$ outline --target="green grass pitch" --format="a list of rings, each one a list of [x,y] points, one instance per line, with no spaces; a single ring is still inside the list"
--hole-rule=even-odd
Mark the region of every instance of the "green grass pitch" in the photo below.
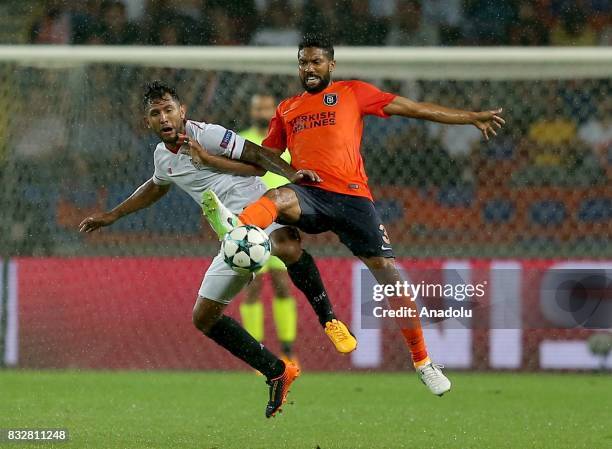
[[[229,448],[352,448],[539,448],[572,448],[599,449],[612,448],[612,375],[579,374],[449,373],[454,389],[442,398],[432,396],[412,373],[304,373],[293,386],[283,413],[270,420],[263,418],[268,389],[262,378],[249,373],[219,372],[134,372],[14,371],[0,371],[0,428],[21,427],[67,427],[70,433],[70,443],[0,444],[3,448],[48,447],[89,449],[176,448],[222,449]]]

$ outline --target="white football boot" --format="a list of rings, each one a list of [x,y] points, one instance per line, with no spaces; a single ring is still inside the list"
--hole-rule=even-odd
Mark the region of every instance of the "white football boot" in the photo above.
[[[442,372],[443,365],[435,364],[430,362],[416,369],[422,382],[426,385],[433,394],[440,396],[451,390],[451,382]]]

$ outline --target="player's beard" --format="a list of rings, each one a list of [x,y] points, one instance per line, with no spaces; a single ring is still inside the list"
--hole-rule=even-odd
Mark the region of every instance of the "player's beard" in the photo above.
[[[174,134],[173,136],[169,136],[167,137],[161,134],[161,129],[159,136],[161,140],[165,143],[170,145],[174,145],[178,142],[179,136],[179,134],[185,134],[185,128],[184,126],[176,127],[173,126]]]
[[[309,93],[316,93],[320,92],[326,88],[329,84],[331,80],[331,73],[328,72],[325,76],[314,75],[319,77],[320,81],[317,85],[313,87],[308,87],[306,79],[307,81],[308,76],[306,76],[301,80],[303,88]]]
[[[178,139],[178,133],[175,129],[174,131],[174,134],[171,136],[167,136],[161,133],[159,135],[160,139],[165,143],[170,144],[172,145],[176,143]]]

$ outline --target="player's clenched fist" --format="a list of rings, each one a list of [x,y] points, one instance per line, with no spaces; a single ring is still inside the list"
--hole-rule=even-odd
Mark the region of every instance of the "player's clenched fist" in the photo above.
[[[113,223],[116,219],[112,214],[108,213],[98,213],[86,218],[80,223],[79,228],[79,232],[91,232],[101,227],[107,226]]]

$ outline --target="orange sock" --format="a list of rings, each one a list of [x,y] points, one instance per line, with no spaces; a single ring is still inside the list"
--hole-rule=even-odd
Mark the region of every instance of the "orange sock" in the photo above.
[[[254,203],[245,208],[238,218],[244,224],[248,224],[260,227],[261,229],[265,229],[275,221],[278,215],[277,209],[273,201],[264,196]]]
[[[396,318],[397,323],[408,346],[411,353],[413,364],[417,368],[430,362],[427,351],[420,320],[417,316],[407,318]],[[409,300],[404,297],[389,298],[389,303],[391,308],[408,307],[416,311],[416,306],[414,302]]]
[[[411,352],[413,363],[417,368],[425,364],[429,363],[429,359],[421,327],[416,328],[402,329],[401,331],[408,346]]]

